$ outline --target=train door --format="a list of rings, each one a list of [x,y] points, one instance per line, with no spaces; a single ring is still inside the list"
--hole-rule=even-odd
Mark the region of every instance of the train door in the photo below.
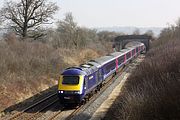
[[[126,63],[127,56],[126,55],[128,54],[125,54],[124,57],[124,63]]]
[[[118,72],[118,59],[117,57],[115,61],[116,67],[116,72]]]
[[[86,91],[87,88],[88,90],[88,77],[86,76],[85,75],[84,80],[83,86],[84,94]]]
[[[102,70],[101,67],[98,71],[98,82],[102,81]]]
[[[96,83],[99,83],[99,74],[98,69],[95,73]]]

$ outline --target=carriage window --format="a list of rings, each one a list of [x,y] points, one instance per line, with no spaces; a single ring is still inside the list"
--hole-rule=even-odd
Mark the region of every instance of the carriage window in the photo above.
[[[135,53],[135,49],[133,49],[132,54],[133,56]]]
[[[116,65],[115,61],[114,61],[110,62],[110,63],[106,65],[106,73],[110,72],[110,70],[114,69]]]
[[[62,84],[74,85],[79,84],[79,76],[63,76],[63,79]]]
[[[124,55],[122,56],[118,59],[118,63],[119,65],[123,63],[124,61]]]
[[[127,55],[127,58],[128,60],[131,56],[131,52],[129,52],[125,55]]]
[[[136,49],[136,52],[138,52],[138,46]]]

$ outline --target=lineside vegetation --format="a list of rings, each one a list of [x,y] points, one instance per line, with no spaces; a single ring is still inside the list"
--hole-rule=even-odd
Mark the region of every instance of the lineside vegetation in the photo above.
[[[68,67],[78,65],[87,61],[98,57],[106,54],[113,51],[110,49],[106,49],[112,47],[112,39],[119,33],[109,32],[99,32],[86,28],[82,28],[76,25],[76,29],[73,29],[74,33],[70,32],[70,25],[68,22],[63,29],[67,31],[64,33],[55,29],[47,29],[45,33],[48,33],[44,39],[32,40],[31,38],[23,39],[19,37],[12,32],[5,34],[0,42],[0,104],[0,111],[10,106],[26,99],[41,91],[53,86],[57,84],[57,81],[62,70]],[[106,35],[106,39],[102,38]],[[57,28],[60,29],[61,25]],[[75,39],[77,41],[71,41]]]
[[[176,120],[180,119],[180,61],[180,24],[180,20],[176,25],[164,29],[160,35],[158,40],[153,41],[151,50],[147,54],[145,59],[132,74],[125,84],[123,88],[122,92],[116,100],[106,115],[104,120],[111,120],[109,119],[118,120]]]

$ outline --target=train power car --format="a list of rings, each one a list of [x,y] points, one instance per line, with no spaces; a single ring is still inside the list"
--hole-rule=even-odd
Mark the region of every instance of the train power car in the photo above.
[[[100,89],[105,81],[106,83],[107,78],[111,76],[117,74],[115,73],[119,70],[134,58],[145,50],[145,48],[144,44],[138,44],[138,45],[130,47],[124,49],[119,52],[115,52],[105,56],[98,58],[94,60],[90,60],[90,61],[77,67],[71,67],[64,70],[60,77],[60,79],[58,82],[58,94],[60,102],[64,104],[80,103],[85,100],[85,99],[90,97],[94,92],[95,91],[100,90]]]

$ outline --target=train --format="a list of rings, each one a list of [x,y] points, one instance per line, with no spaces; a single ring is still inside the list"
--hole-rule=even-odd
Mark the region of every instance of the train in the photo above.
[[[144,52],[146,48],[144,44],[143,43],[139,43],[139,44],[129,47],[118,52],[114,52],[105,56],[92,60],[89,61],[85,63],[75,67],[70,67],[64,70],[60,76],[60,78],[58,81],[58,95],[60,103],[65,104],[80,104],[82,103],[91,97],[93,93],[99,91],[103,85],[110,77],[115,75],[121,69],[127,64],[140,54]]]

